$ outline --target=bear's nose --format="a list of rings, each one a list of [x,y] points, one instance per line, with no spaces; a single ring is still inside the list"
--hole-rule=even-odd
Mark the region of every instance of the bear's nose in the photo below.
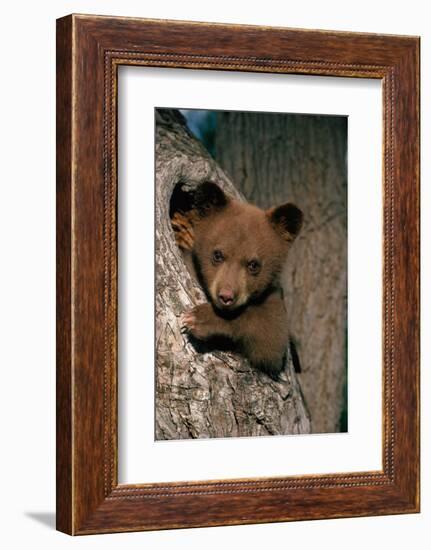
[[[224,288],[226,289],[221,289],[218,294],[218,297],[222,305],[226,306],[231,305],[234,301],[234,294],[232,290],[230,289]]]

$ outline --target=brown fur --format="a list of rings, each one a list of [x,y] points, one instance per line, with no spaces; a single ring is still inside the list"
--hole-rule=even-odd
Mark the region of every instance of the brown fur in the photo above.
[[[193,217],[172,219],[174,230],[185,235],[176,241],[182,249],[190,250],[197,275],[209,299],[209,303],[197,306],[183,316],[183,325],[192,338],[210,345],[224,340],[230,343],[232,348],[240,352],[255,366],[276,379],[284,366],[284,356],[289,338],[286,313],[280,283],[280,275],[291,243],[299,232],[302,221],[302,214],[294,205],[288,204],[265,211],[255,206],[228,198],[219,187],[212,183],[204,183],[197,189]]]
[[[194,238],[193,219],[190,213],[184,213],[179,211],[174,213],[173,217],[171,218],[171,222],[172,228],[174,232],[176,243],[179,248],[183,250],[187,250],[191,251],[193,247],[194,242]]]

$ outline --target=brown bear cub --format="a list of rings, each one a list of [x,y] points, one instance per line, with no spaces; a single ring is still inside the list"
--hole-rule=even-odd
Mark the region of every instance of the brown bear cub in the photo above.
[[[227,196],[215,183],[208,182],[200,185],[193,195],[193,207],[186,213],[177,212],[171,219],[177,242],[185,256],[191,257],[196,274],[210,302],[195,307],[182,316],[183,327],[193,341],[203,342],[208,349],[231,349],[245,356],[252,365],[277,380],[284,366],[286,346],[290,345],[287,318],[280,281],[280,277],[289,247],[299,233],[303,219],[302,212],[292,204],[288,203],[265,211],[253,205],[235,200]]]

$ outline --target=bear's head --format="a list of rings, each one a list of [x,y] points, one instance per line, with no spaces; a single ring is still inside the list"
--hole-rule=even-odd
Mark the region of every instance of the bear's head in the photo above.
[[[197,188],[194,197],[194,207],[197,217],[194,229],[193,259],[202,284],[210,300],[216,308],[225,312],[234,311],[252,302],[261,299],[269,289],[273,288],[279,284],[279,280],[289,247],[301,229],[303,217],[302,213],[295,205],[288,203],[265,211],[253,205],[235,200],[225,194],[219,186],[211,182],[205,182]]]

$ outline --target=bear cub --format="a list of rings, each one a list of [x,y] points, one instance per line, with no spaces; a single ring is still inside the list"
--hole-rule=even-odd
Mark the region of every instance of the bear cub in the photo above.
[[[171,220],[178,246],[182,249],[185,260],[190,259],[196,275],[208,298],[208,302],[195,307],[182,315],[182,326],[191,338],[213,349],[230,349],[238,352],[247,358],[252,365],[277,381],[284,366],[286,348],[289,344],[288,324],[280,278],[288,250],[301,229],[303,217],[302,213],[295,205],[288,203],[265,211],[251,204],[238,201],[230,197],[215,183],[207,182],[199,185],[193,195],[192,207],[186,213],[177,212]]]

